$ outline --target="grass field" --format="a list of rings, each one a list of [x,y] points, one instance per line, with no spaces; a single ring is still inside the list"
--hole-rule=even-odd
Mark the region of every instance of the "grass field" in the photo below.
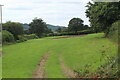
[[[2,58],[0,56],[0,80],[2,77]]]
[[[64,75],[64,70],[62,70],[59,58],[63,57],[62,58],[65,64],[65,66],[69,67],[72,70],[80,72],[81,74],[85,72],[85,67],[86,65],[90,65],[88,71],[93,72],[101,65],[106,63],[107,59],[106,57],[102,56],[102,52],[104,51],[104,54],[111,56],[113,56],[117,55],[117,44],[113,42],[106,38],[103,38],[104,34],[103,33],[100,33],[96,34],[91,34],[81,37],[68,38],[58,39],[50,39],[54,37],[50,37],[44,38],[39,39],[31,40],[21,43],[13,44],[14,45],[4,46],[3,49],[4,54],[3,57],[3,78],[32,78],[33,73],[35,70],[40,60],[43,55],[49,52],[51,53],[45,65],[45,74],[46,74],[48,78],[65,78],[68,76]]]
[[[2,57],[0,55],[0,80],[2,77]]]

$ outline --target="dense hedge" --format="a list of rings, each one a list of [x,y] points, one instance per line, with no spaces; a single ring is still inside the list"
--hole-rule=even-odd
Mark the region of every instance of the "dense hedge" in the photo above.
[[[108,36],[111,40],[116,41],[118,41],[118,36],[120,39],[120,34],[118,33],[119,31],[118,32],[119,28],[118,26],[120,25],[120,20],[116,22],[112,24],[112,25],[109,31]]]
[[[18,35],[18,39],[17,42],[22,42],[27,41],[27,38],[24,37],[24,35]]]
[[[71,35],[80,35],[87,34],[96,33],[92,30],[85,30],[81,31],[76,32],[78,33],[73,32],[69,32],[59,33],[50,33],[46,35],[47,37],[50,36],[58,36]]]
[[[9,32],[5,30],[3,30],[2,33],[2,41],[3,43],[14,42],[14,38],[13,34],[12,34]]]
[[[18,42],[23,42],[31,39],[35,39],[40,38],[36,35],[34,34],[31,34],[27,35],[20,35],[18,36],[19,40],[16,41]]]
[[[29,35],[25,35],[23,36],[29,40],[30,39],[35,39],[40,38],[35,34],[30,34]]]

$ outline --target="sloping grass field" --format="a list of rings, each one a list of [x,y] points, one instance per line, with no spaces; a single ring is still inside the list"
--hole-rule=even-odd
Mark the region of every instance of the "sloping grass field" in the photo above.
[[[44,38],[39,39],[31,40],[24,42],[6,46],[3,47],[3,78],[31,78],[33,77],[33,73],[36,69],[38,64],[41,59],[42,56],[49,52],[51,53],[45,65],[45,75],[49,78],[65,78],[67,77],[61,67],[59,58],[63,57],[62,58],[65,64],[65,66],[69,67],[71,70],[80,72],[80,74],[84,73],[85,71],[85,66],[90,66],[88,69],[88,71],[93,72],[98,69],[98,67],[106,63],[107,62],[107,58],[102,55],[103,51],[105,55],[112,56],[116,56],[117,54],[117,44],[113,42],[106,38],[103,38],[104,34],[102,33],[98,33],[96,34],[90,34],[85,36],[69,38],[55,39],[50,39],[54,37],[50,37]]]
[[[0,80],[2,77],[2,57],[0,57]]]

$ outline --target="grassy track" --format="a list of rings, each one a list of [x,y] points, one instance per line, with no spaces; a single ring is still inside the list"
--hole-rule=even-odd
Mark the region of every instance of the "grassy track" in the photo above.
[[[2,57],[0,55],[0,80],[2,77]],[[0,51],[2,51],[2,47],[0,47]]]
[[[2,57],[0,55],[0,80],[2,77]]]
[[[110,56],[115,56],[117,53],[117,45],[109,40],[103,37],[104,34],[101,33],[97,34],[91,34],[83,37],[79,37],[60,39],[55,39],[45,38],[33,40],[29,40],[29,41],[12,45],[3,47],[3,52],[5,53],[3,56],[3,77],[6,78],[27,78],[32,77],[32,74],[33,72],[36,68],[37,64],[38,64],[41,57],[42,56],[49,51],[52,53],[47,62],[45,65],[45,72],[48,78],[62,78],[66,77],[63,73],[63,72],[60,66],[59,56],[62,56],[67,67],[71,68],[71,70],[76,70],[82,73],[86,72],[84,70],[84,69],[87,64],[92,65],[89,67],[89,71],[95,71],[100,65],[104,64],[107,60],[107,59],[103,57],[101,53],[104,51],[104,53]]]

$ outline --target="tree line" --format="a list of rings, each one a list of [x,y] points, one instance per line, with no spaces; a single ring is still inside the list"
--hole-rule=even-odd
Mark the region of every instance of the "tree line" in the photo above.
[[[23,29],[23,27],[22,23],[17,22],[13,22],[9,21],[3,24],[3,29],[2,27],[3,31],[3,34],[4,32],[3,37],[3,42],[8,42],[12,40],[12,41],[17,41],[22,40],[20,41],[25,41],[27,40],[26,37],[28,38],[28,36],[30,37],[30,34],[35,34],[34,37],[32,37],[34,35],[31,35],[31,37],[34,38],[38,38],[43,37],[48,35],[46,34],[52,34],[50,33],[54,34],[51,29],[48,28],[46,22],[45,22],[40,18],[34,18],[30,24],[29,22],[29,30],[27,30],[27,31]],[[88,25],[84,25],[83,22],[83,20],[79,18],[74,18],[70,20],[68,25],[68,29],[67,27],[61,27],[57,30],[55,30],[59,33],[66,32],[72,32],[77,33],[78,31],[85,30],[89,28]],[[11,34],[13,36],[10,36]],[[10,38],[8,37],[12,37]],[[12,39],[10,40],[8,39]],[[35,37],[36,36],[38,37]]]
[[[115,31],[119,29],[117,28],[113,28],[115,27],[111,25],[120,20],[120,2],[96,2],[92,3],[90,2],[86,4],[87,9],[86,12],[86,16],[88,17],[90,22],[90,26],[86,25],[83,24],[84,21],[80,18],[73,18],[69,21],[68,26],[69,27],[61,27],[55,31],[58,33],[52,33],[54,32],[50,29],[48,29],[46,22],[45,22],[40,18],[34,18],[29,24],[29,30],[25,31],[24,29],[23,31],[23,27],[22,23],[17,22],[13,22],[9,21],[3,24],[3,42],[10,42],[11,40],[14,41],[24,41],[28,39],[44,37],[45,36],[50,36],[67,35],[74,35],[85,34],[103,32],[106,34],[106,37],[109,36],[110,32],[117,32]]]

